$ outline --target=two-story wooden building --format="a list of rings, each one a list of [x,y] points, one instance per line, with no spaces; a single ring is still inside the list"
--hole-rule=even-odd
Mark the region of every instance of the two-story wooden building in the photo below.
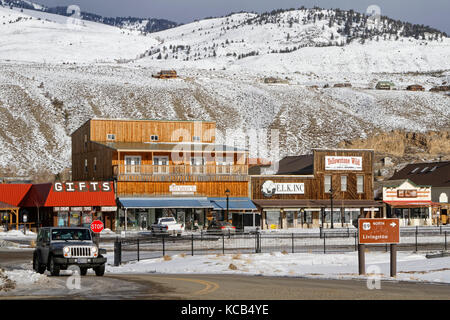
[[[215,143],[215,122],[208,121],[139,120],[119,119],[90,119],[72,134],[72,173],[74,181],[88,181],[93,180],[114,181],[119,207],[117,219],[117,229],[147,229],[158,217],[170,215],[176,217],[187,229],[206,226],[208,221],[214,218],[220,220],[231,220],[232,215],[250,213],[256,209],[249,198],[248,151]],[[228,197],[228,215],[223,205]]]
[[[383,202],[374,201],[373,192],[373,162],[374,154],[373,150],[327,149],[314,149],[311,155],[287,157],[280,161],[274,175],[255,175],[251,177],[252,191],[252,200],[260,210],[262,222],[260,227],[269,229],[328,227],[352,226],[352,221],[360,217],[383,217]]]

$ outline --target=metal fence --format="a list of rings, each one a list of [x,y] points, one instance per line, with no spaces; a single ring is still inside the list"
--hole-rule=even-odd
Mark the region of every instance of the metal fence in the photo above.
[[[358,234],[356,229],[322,230],[318,232],[275,233],[265,233],[259,232],[214,234],[204,233],[179,236],[170,236],[166,234],[158,235],[148,235],[131,238],[116,238],[114,245],[114,264],[119,265],[125,262],[157,258],[180,254],[193,255],[239,253],[243,254],[276,252],[295,253],[336,253],[357,251],[358,245]],[[403,251],[416,251],[448,250],[448,238],[450,228],[422,228],[418,227],[401,231],[401,238],[396,250]],[[372,251],[389,251],[389,245],[371,245],[367,248]]]

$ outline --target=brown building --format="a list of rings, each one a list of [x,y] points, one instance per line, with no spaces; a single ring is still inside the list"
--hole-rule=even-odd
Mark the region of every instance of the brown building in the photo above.
[[[248,151],[232,147],[215,144],[215,122],[204,121],[139,120],[121,119],[91,119],[72,134],[72,172],[74,181],[114,181],[119,205],[117,220],[117,229],[146,229],[161,216],[173,216],[187,228],[204,227],[213,219],[233,221],[238,227],[248,220],[241,216],[256,209],[249,199]],[[228,215],[223,205],[228,196]]]
[[[261,228],[289,228],[334,227],[351,226],[353,220],[359,217],[383,217],[383,204],[373,200],[373,164],[374,154],[373,150],[327,149],[314,149],[312,155],[287,157],[280,161],[276,175],[256,175],[251,177],[252,191],[252,199],[260,211],[262,223]]]

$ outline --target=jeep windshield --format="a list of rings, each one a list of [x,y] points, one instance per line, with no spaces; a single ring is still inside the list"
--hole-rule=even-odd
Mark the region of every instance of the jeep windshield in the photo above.
[[[86,241],[91,240],[90,230],[86,229],[52,229],[51,234],[52,240],[73,241]]]

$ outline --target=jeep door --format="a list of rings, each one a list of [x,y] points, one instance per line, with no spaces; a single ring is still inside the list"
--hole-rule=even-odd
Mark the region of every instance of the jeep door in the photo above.
[[[40,238],[40,243],[36,244],[41,248],[40,253],[40,262],[44,264],[47,264],[48,260],[48,256],[50,251],[50,230],[48,229],[41,229],[42,233],[42,235]]]

